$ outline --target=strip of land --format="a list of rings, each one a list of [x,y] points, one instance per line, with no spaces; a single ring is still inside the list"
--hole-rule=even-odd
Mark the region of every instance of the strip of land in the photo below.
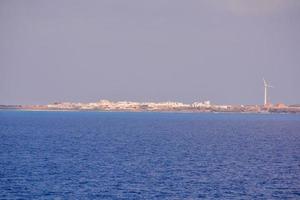
[[[273,105],[272,104],[264,105],[216,105],[212,104],[208,101],[200,102],[195,102],[191,104],[187,104],[179,102],[145,102],[119,101],[115,102],[107,100],[102,100],[92,103],[83,103],[61,102],[57,102],[49,104],[43,105],[0,105],[0,109],[11,110],[34,110],[57,111],[74,111],[78,110],[83,111],[115,111],[138,112],[230,112],[253,113],[267,113],[265,112],[274,113],[300,113],[300,104],[294,105],[285,105],[281,103]]]

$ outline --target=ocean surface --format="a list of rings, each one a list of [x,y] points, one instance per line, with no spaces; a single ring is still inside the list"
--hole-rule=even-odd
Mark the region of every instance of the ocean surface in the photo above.
[[[0,199],[185,199],[300,199],[300,115],[294,114],[236,114],[192,113],[128,113],[106,112],[48,112],[0,111]]]

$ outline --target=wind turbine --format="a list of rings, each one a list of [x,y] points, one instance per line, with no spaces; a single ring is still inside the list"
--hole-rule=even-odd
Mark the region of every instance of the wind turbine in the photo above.
[[[264,87],[264,105],[266,106],[268,103],[268,88],[273,88],[273,86],[269,85],[263,77]]]

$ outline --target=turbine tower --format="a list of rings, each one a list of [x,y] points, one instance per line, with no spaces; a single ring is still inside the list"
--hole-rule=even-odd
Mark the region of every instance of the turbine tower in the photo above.
[[[269,102],[268,101],[268,88],[273,88],[273,86],[269,85],[263,77],[264,87],[264,103],[265,107]]]

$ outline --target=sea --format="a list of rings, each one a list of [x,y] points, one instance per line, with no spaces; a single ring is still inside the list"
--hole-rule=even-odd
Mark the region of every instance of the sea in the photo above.
[[[138,113],[130,112],[56,112],[34,111],[0,111],[0,199],[146,199],[300,199],[300,114],[252,114],[230,113],[165,113],[143,112]]]

